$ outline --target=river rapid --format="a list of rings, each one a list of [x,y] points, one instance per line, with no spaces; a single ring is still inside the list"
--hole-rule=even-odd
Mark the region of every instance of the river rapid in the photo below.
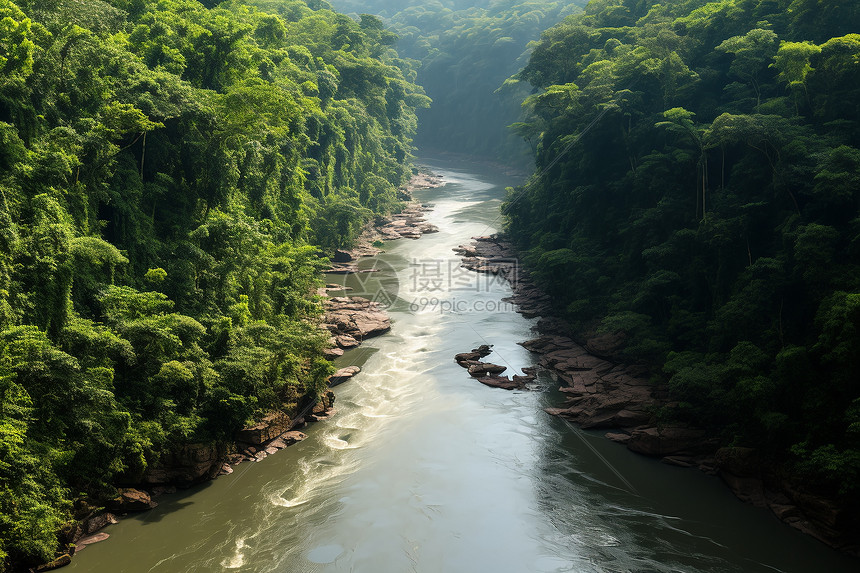
[[[516,343],[532,337],[533,320],[524,319],[501,300],[511,292],[507,285],[460,270],[452,247],[497,230],[504,187],[519,182],[491,168],[448,160],[426,161],[447,183],[444,187],[415,192],[416,198],[434,207],[426,216],[441,232],[384,244],[385,254],[360,262],[378,271],[345,277],[328,276],[326,282],[346,282],[354,292],[391,305],[392,332],[367,341],[338,360],[338,366],[360,364],[363,372],[337,389],[336,416],[304,429],[309,438],[260,462],[237,465],[234,473],[204,485],[161,498],[159,508],[129,517],[107,529],[111,539],[85,548],[74,558],[70,570],[124,572],[297,572],[440,573],[623,572],[854,572],[858,561],[840,555],[778,521],[768,511],[743,504],[716,478],[639,456],[595,433],[583,432],[542,412],[542,407],[562,401],[551,379],[542,373],[533,390],[509,392],[480,385],[453,361],[453,355],[483,344],[495,345],[487,361],[507,366],[509,375],[533,364],[533,357]]]

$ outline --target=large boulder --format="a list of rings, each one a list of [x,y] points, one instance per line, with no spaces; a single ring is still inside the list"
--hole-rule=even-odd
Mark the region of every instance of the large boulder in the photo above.
[[[480,361],[480,359],[490,354],[492,345],[487,345],[485,344],[471,350],[471,352],[456,354],[454,358],[457,363],[464,367],[468,367],[474,363]]]
[[[476,378],[479,382],[487,386],[508,390],[522,389],[525,385],[521,382],[511,380],[506,376],[502,376],[490,375],[488,376],[482,376]]]
[[[347,381],[360,372],[361,368],[356,365],[340,368],[329,378],[328,382],[330,387],[336,386]]]
[[[55,570],[70,564],[71,562],[71,557],[69,554],[65,554],[50,562],[39,566],[32,570],[38,573],[42,573],[40,572]]]
[[[268,444],[268,447],[278,449],[282,449],[294,444],[307,438],[307,435],[299,431],[293,430],[284,433]]]
[[[157,502],[153,501],[147,492],[133,488],[118,488],[118,496],[106,503],[106,508],[113,512],[124,513],[130,511],[143,511],[151,509],[157,506]]]
[[[100,532],[84,537],[78,540],[75,544],[75,553],[80,552],[84,548],[89,545],[103,541],[109,538],[110,534],[103,532]]]
[[[205,481],[214,478],[219,473],[225,453],[223,446],[213,443],[195,443],[179,447],[163,455],[157,464],[148,468],[141,480],[142,484],[177,484],[188,485]]]
[[[469,374],[473,376],[481,376],[489,374],[499,374],[505,371],[507,367],[490,363],[478,362],[469,366],[468,369]]]
[[[281,412],[276,412],[266,416],[259,422],[251,426],[241,429],[236,435],[236,441],[258,445],[271,440],[288,430],[292,427],[293,423],[289,416]]]
[[[324,302],[326,310],[325,319],[326,326],[335,337],[342,335],[348,335],[359,341],[369,337],[380,335],[391,329],[390,319],[387,313],[382,309],[380,304],[361,297],[332,297]]]

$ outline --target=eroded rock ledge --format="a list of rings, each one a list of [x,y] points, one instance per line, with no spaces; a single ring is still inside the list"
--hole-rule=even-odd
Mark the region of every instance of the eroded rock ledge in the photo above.
[[[702,429],[680,425],[658,425],[653,415],[656,409],[670,403],[667,388],[651,383],[643,367],[614,363],[611,358],[623,344],[623,335],[605,334],[578,341],[571,338],[569,325],[554,317],[550,298],[532,282],[526,270],[517,265],[516,252],[510,244],[497,236],[474,237],[474,243],[458,247],[454,251],[462,256],[462,265],[474,271],[498,275],[509,281],[514,291],[506,300],[515,304],[518,312],[529,318],[542,317],[535,328],[541,336],[520,344],[540,356],[538,364],[561,382],[559,390],[567,396],[563,405],[545,409],[550,414],[565,418],[585,428],[604,428],[610,430],[605,436],[638,453],[659,458],[665,463],[685,467],[695,467],[705,472],[718,475],[741,500],[760,507],[767,507],[781,520],[833,547],[854,555],[860,555],[859,533],[850,529],[851,516],[831,500],[800,488],[754,450],[747,448],[720,448],[717,439],[709,438]]]
[[[332,358],[342,355],[344,350],[356,347],[365,339],[383,334],[391,329],[390,317],[378,302],[371,301],[365,298],[355,296],[353,297],[332,297],[324,300],[325,315],[321,326],[331,333],[331,347],[326,354],[326,358]]]
[[[536,377],[536,369],[527,367],[522,369],[525,375],[515,375],[511,378],[501,375],[508,367],[480,361],[491,353],[491,345],[482,345],[466,353],[458,353],[454,358],[458,365],[467,369],[469,374],[479,382],[487,386],[509,390],[525,389],[527,383],[534,381]]]

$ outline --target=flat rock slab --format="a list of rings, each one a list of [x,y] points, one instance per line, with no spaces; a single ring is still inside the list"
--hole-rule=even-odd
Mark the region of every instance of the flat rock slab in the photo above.
[[[499,374],[505,371],[507,367],[490,363],[478,362],[469,366],[468,369],[469,374],[475,376],[481,376],[487,374]]]
[[[345,382],[350,379],[361,371],[360,366],[347,366],[349,367],[342,368],[336,371],[329,379],[329,387],[336,386]]]
[[[485,344],[473,349],[469,352],[456,354],[454,357],[455,361],[462,366],[467,368],[492,352],[492,345],[487,345]]]
[[[508,390],[524,389],[525,385],[523,383],[509,379],[507,376],[484,376],[476,378],[477,381],[487,386]]]
[[[79,552],[89,545],[103,541],[109,538],[111,536],[105,532],[100,532],[85,537],[75,542],[75,553]]]
[[[147,492],[133,488],[119,488],[117,497],[107,503],[106,506],[109,510],[117,512],[138,511],[143,511],[151,509],[157,506],[157,502],[153,501]]]
[[[347,335],[357,341],[382,334],[391,329],[391,319],[378,302],[371,301],[362,297],[332,297],[324,302],[325,313],[324,320],[325,327],[334,335],[336,341],[338,336]],[[348,341],[344,337],[341,341]]]

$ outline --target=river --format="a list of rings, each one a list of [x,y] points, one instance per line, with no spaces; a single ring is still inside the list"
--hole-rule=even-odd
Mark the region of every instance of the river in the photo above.
[[[523,318],[500,300],[509,294],[508,286],[461,272],[451,248],[499,228],[498,212],[505,186],[517,182],[488,167],[441,160],[426,162],[449,183],[441,188],[415,192],[418,199],[435,207],[427,217],[441,232],[386,244],[384,255],[361,262],[379,272],[327,278],[328,282],[345,280],[355,291],[391,303],[392,331],[339,358],[339,365],[360,364],[364,371],[337,389],[336,416],[307,428],[308,439],[258,463],[240,464],[234,473],[204,485],[161,498],[159,508],[129,517],[107,529],[111,539],[85,548],[73,559],[71,570],[125,572],[313,572],[426,573],[635,572],[854,572],[858,564],[777,521],[768,511],[743,504],[716,478],[638,456],[595,433],[582,432],[542,412],[542,407],[560,399],[550,378],[540,377],[536,391],[504,391],[477,384],[451,357],[484,343],[495,345],[487,360],[508,366],[508,374],[534,363],[531,355],[515,343],[530,338],[533,321]]]

